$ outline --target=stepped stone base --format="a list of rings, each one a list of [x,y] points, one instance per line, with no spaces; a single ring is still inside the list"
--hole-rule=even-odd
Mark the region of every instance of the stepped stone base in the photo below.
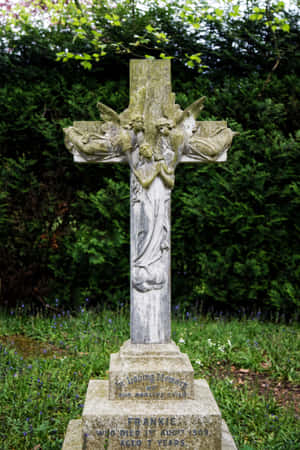
[[[142,400],[181,400],[194,398],[194,373],[189,359],[187,355],[180,352],[179,348],[172,342],[165,344],[133,344],[129,341],[126,341],[117,354],[111,354],[109,376],[109,400],[133,400],[137,401]]]
[[[222,420],[220,411],[206,381],[193,379],[193,369],[187,355],[180,352],[179,348],[172,342],[165,344],[134,344],[127,340],[117,354],[111,354],[109,377],[109,381],[91,380],[88,387],[82,420],[70,422],[62,450],[117,450],[138,448],[142,450],[150,449],[155,450],[165,449],[170,450],[180,449],[193,450],[237,450],[226,425]]]
[[[108,400],[108,381],[91,380],[88,389],[82,419],[71,421],[68,427],[64,443],[63,450],[116,450],[130,448],[149,449],[156,450],[165,448],[167,450],[181,449],[194,450],[236,450],[236,447],[225,423],[221,418],[220,412],[212,394],[205,380],[195,380],[195,399],[177,400],[158,400],[152,401],[146,400],[134,401]]]

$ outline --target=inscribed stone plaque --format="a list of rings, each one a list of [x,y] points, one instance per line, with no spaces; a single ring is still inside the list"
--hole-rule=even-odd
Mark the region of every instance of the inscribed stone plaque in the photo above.
[[[195,381],[195,399],[182,401],[178,400],[143,402],[137,402],[111,401],[107,399],[107,381],[90,380],[82,420],[84,446],[85,450],[111,450],[133,448],[158,450],[163,448],[167,449],[206,450],[221,450],[221,414],[205,380]]]

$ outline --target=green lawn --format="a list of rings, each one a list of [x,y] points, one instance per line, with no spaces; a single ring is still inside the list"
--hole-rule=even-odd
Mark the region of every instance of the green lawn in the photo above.
[[[124,309],[116,312],[106,311],[99,313],[82,307],[76,316],[64,311],[51,317],[27,315],[21,306],[18,311],[0,313],[0,448],[20,450],[27,449],[61,449],[64,434],[69,420],[81,417],[87,385],[90,378],[107,378],[110,353],[118,351],[120,346],[129,336],[129,314]],[[300,395],[299,367],[300,363],[299,325],[263,322],[258,319],[248,320],[196,317],[188,313],[183,316],[177,313],[173,319],[173,339],[189,356],[195,371],[195,377],[207,379],[239,449],[247,450],[254,449],[300,449],[299,403]]]

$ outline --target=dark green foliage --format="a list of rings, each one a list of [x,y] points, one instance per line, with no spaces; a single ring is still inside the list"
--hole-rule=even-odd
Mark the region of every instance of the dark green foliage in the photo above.
[[[150,11],[146,14],[159,15],[163,27],[174,39],[166,45],[165,54],[173,54],[178,50],[173,66],[173,89],[182,108],[205,94],[209,98],[201,118],[207,120],[227,120],[232,129],[239,132],[225,165],[178,166],[172,204],[172,238],[173,298],[176,303],[233,310],[279,310],[293,314],[299,306],[300,253],[299,242],[299,98],[299,61],[297,57],[297,17],[287,17],[291,27],[290,33],[277,32],[276,41],[263,26],[259,27],[245,18],[238,21],[208,22],[206,36],[198,43],[196,33],[192,39],[166,11]],[[128,105],[128,59],[136,54],[115,57],[111,52],[91,72],[85,72],[76,61],[61,63],[55,61],[55,52],[66,47],[81,49],[82,44],[67,34],[29,29],[23,37],[5,35],[0,48],[0,145],[1,151],[0,180],[0,302],[11,306],[20,301],[36,304],[55,304],[55,298],[72,307],[88,296],[94,304],[128,302],[129,290],[129,168],[115,165],[80,166],[74,163],[64,146],[62,128],[75,120],[98,120],[96,103],[100,100],[120,112]],[[202,53],[202,61],[209,67],[200,75],[182,65],[181,55],[198,51]],[[129,18],[124,27],[106,31],[130,36],[134,24],[139,34],[147,20],[142,17]],[[279,54],[280,60],[277,70],[272,71]],[[140,48],[138,56],[144,54],[146,49]]]
[[[175,292],[178,300],[182,302],[210,305],[226,309],[240,309],[248,311],[267,307],[290,311],[299,308],[299,260],[300,256],[299,235],[299,144],[293,135],[295,131],[286,117],[284,100],[287,87],[286,79],[294,76],[288,75],[281,80],[277,77],[263,97],[258,99],[256,94],[259,89],[259,81],[256,76],[243,79],[224,78],[224,87],[215,90],[208,100],[206,109],[202,115],[209,120],[221,116],[220,104],[231,128],[240,132],[240,136],[236,138],[227,163],[219,166],[181,166],[177,171],[177,187],[173,196],[173,252],[178,251],[177,259],[173,259]],[[200,77],[195,88],[195,81],[186,92],[196,89],[202,94],[206,92]],[[272,88],[281,86],[281,92],[272,92]],[[288,137],[281,131],[287,128]],[[297,80],[295,76],[293,85],[297,87]]]

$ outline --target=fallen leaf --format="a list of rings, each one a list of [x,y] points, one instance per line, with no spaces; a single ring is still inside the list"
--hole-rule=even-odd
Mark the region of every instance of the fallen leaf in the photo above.
[[[262,362],[261,365],[262,368],[267,369],[271,367],[272,366],[272,362],[270,361],[265,361],[267,362]]]

